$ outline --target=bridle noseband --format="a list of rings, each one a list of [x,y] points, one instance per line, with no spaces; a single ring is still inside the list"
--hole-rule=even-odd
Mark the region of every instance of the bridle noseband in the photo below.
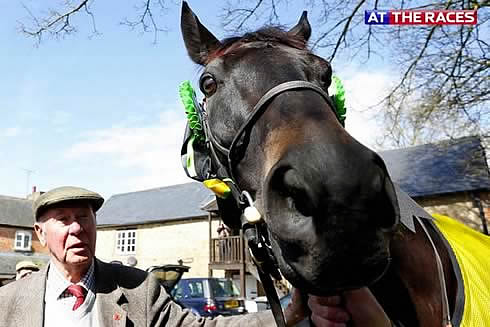
[[[241,149],[246,146],[248,142],[244,141],[240,142],[240,141],[245,133],[245,140],[249,140],[249,135],[253,127],[258,120],[268,107],[268,104],[278,95],[287,91],[296,90],[311,90],[321,95],[326,101],[338,119],[338,116],[335,107],[329,95],[322,88],[308,81],[296,80],[294,81],[284,82],[274,87],[265,93],[255,105],[252,112],[247,119],[241,126],[228,149],[219,143],[209,128],[207,121],[204,125],[206,135],[209,137],[209,144],[212,152],[216,153],[216,150],[223,154],[227,159],[226,168],[229,178],[235,181],[234,174],[234,169],[238,163],[243,157],[245,151]],[[214,158],[214,160],[222,164],[218,157]]]

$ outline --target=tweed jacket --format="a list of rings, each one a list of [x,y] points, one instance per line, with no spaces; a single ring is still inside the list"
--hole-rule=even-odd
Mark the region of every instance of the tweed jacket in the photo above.
[[[171,327],[184,326],[223,327],[234,326],[238,327],[253,326],[276,326],[271,311],[229,317],[220,317],[213,319],[196,318],[193,314],[174,303],[155,277],[141,270],[125,266],[105,263],[95,258],[95,268],[97,307],[100,324],[105,327],[144,326],[160,326]],[[44,298],[48,266],[39,271],[25,278],[0,287],[0,327],[43,327],[44,315]]]

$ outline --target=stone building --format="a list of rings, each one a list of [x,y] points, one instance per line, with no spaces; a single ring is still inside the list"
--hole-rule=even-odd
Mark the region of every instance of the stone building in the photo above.
[[[191,267],[187,277],[196,276],[206,276],[208,272],[207,267],[209,259],[209,218],[212,217],[211,222],[214,237],[217,237],[218,217],[202,209],[208,202],[214,200],[214,195],[198,182],[184,184],[114,195],[105,203],[98,213],[97,218],[97,256],[101,259],[107,261],[117,261],[144,269],[157,265],[172,264],[182,260],[184,264]]]
[[[488,233],[488,223],[490,219],[490,176],[486,150],[483,140],[478,137],[466,137],[442,142],[435,144],[428,144],[396,150],[384,151],[379,154],[383,157],[392,177],[410,196],[430,213],[437,213],[447,215],[455,218],[475,229]]]

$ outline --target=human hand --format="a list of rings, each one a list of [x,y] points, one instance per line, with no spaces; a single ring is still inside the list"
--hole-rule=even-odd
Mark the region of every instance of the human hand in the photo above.
[[[329,327],[346,326],[346,324],[350,319],[350,315],[342,305],[342,300],[340,296],[320,297],[309,295],[306,297],[297,289],[293,289],[291,300],[284,312],[287,327],[292,327],[311,316],[311,321],[315,323],[315,327]]]
[[[371,327],[388,327],[392,326],[390,320],[379,303],[368,288],[365,287],[360,289],[345,292],[340,296],[321,297],[309,295],[308,305],[311,310],[311,319],[316,327],[356,327],[360,326]]]
[[[301,292],[297,289],[293,288],[291,300],[288,305],[284,311],[284,315],[286,323],[286,326],[291,327],[295,326],[298,323],[304,319],[308,317],[308,311],[303,299]]]

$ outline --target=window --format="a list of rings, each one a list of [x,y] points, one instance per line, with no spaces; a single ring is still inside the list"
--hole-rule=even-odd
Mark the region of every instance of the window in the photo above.
[[[125,230],[123,231],[117,231],[116,250],[117,254],[134,254],[136,250],[136,230]]]
[[[219,278],[221,279],[210,279],[209,282],[214,297],[236,297],[240,296],[240,292],[238,287],[235,284],[233,280],[224,278]]]
[[[204,294],[202,281],[192,281],[188,283],[189,291],[189,296],[192,298],[200,298],[204,297]]]
[[[184,297],[183,282],[184,281],[182,281],[178,283],[176,287],[175,286],[171,292],[172,296],[177,300],[179,300],[183,298]]]
[[[14,249],[16,250],[27,251],[31,251],[32,239],[32,233],[29,231],[16,231],[14,245]]]

